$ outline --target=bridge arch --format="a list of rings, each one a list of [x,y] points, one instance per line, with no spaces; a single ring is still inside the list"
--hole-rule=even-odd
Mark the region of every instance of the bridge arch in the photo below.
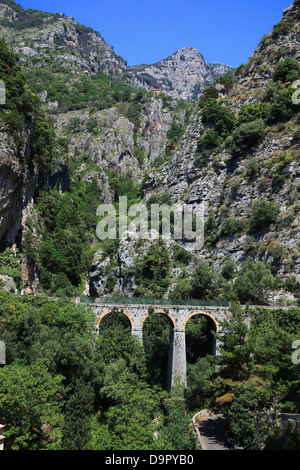
[[[115,312],[116,310],[116,312],[124,314],[128,319],[129,320],[131,325],[131,329],[135,326],[134,324],[134,320],[133,318],[128,312],[121,308],[113,308],[105,311],[98,317],[97,326],[98,329],[100,325],[100,324],[104,317],[110,313]]]
[[[184,330],[189,319],[196,315],[202,315],[210,317],[214,323],[216,328],[216,331],[220,329],[220,325],[216,319],[214,315],[208,312],[200,310],[196,311],[195,311],[186,316],[183,322],[182,327]]]
[[[145,321],[150,315],[157,314],[162,314],[168,317],[171,321],[173,328],[177,328],[178,326],[177,322],[175,318],[172,314],[169,313],[167,309],[159,309],[155,308],[151,313],[149,311],[144,315],[140,321],[140,322],[139,326],[142,327]]]

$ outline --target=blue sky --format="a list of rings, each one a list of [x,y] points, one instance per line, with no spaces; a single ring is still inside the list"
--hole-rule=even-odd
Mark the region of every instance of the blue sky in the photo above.
[[[26,9],[31,8],[55,13],[59,12],[74,17],[78,23],[91,27],[99,32],[108,44],[114,47],[114,51],[131,65],[146,63],[151,64],[163,59],[182,47],[195,47],[203,54],[206,62],[221,62],[236,67],[246,62],[264,35],[269,33],[275,24],[281,20],[283,10],[291,4],[294,0],[255,0],[247,1],[239,0],[223,1],[215,0],[211,1],[197,0],[153,0],[148,2],[135,0],[16,0]]]

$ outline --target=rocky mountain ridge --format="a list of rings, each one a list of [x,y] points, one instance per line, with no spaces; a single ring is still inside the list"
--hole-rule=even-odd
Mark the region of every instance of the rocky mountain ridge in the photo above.
[[[204,59],[203,55],[196,49],[191,47],[185,47],[173,53],[170,57],[149,66],[140,66],[132,67],[127,69],[130,79],[135,86],[144,88],[150,90],[154,88],[160,89],[166,94],[175,99],[183,99],[191,101],[197,101],[206,86],[212,85],[216,77],[224,75],[225,73],[233,71],[233,67],[222,64],[207,64]]]

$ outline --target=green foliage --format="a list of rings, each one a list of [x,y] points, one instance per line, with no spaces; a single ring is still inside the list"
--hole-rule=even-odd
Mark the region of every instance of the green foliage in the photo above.
[[[250,229],[255,232],[262,230],[269,225],[277,222],[279,213],[279,205],[272,201],[268,201],[263,199],[261,199],[254,202],[251,212],[250,225]]]
[[[293,136],[293,141],[297,143],[299,143],[300,141],[300,130],[299,130],[295,132]]]
[[[200,97],[200,103],[201,103],[210,99],[217,99],[219,94],[218,91],[215,86],[211,86],[204,89],[201,96]]]
[[[22,271],[20,261],[20,259],[14,256],[13,249],[7,248],[0,253],[0,274],[11,277],[14,281],[18,290],[22,289]]]
[[[213,362],[209,356],[205,357],[200,357],[195,364],[187,364],[187,398],[190,409],[195,410],[205,409],[207,407],[209,408],[211,404],[211,382],[213,379],[215,370]]]
[[[240,301],[245,302],[250,301],[259,304],[265,302],[264,295],[264,290],[268,288],[272,288],[278,285],[278,280],[273,275],[270,269],[261,262],[248,261],[244,263],[235,280],[233,288],[237,294]]]
[[[62,422],[62,411],[64,387],[62,385],[63,377],[58,375],[54,377],[48,372],[47,367],[43,362],[38,362],[32,365],[21,365],[16,363],[8,365],[4,369],[0,369],[0,404],[2,419],[5,418],[6,428],[6,442],[5,446],[7,450],[34,450],[46,448],[51,449],[52,445],[59,442],[61,435],[60,427]]]
[[[265,121],[267,121],[269,117],[269,107],[267,103],[256,103],[254,104],[243,105],[239,112],[238,121],[238,125],[249,122],[254,121],[258,119],[262,119]]]
[[[184,386],[180,382],[175,380],[169,399],[167,401],[167,423],[163,431],[168,440],[172,442],[175,450],[193,450],[193,446],[189,434],[189,424],[185,409]]]
[[[96,118],[92,117],[86,122],[86,129],[90,132],[96,131],[98,127],[98,123]]]
[[[145,277],[150,279],[159,280],[164,278],[168,275],[170,266],[170,261],[169,254],[168,250],[165,245],[161,242],[153,245],[150,247],[144,257],[143,262],[142,270]]]
[[[242,220],[238,218],[227,218],[222,225],[221,230],[221,234],[225,236],[230,236],[236,234],[241,233],[245,228],[244,224]]]
[[[280,81],[284,83],[288,82],[292,82],[300,78],[300,66],[298,62],[288,57],[276,65],[273,75],[273,80],[276,82]]]
[[[228,415],[230,422],[230,431],[235,445],[244,447],[252,444],[256,435],[256,430],[257,422],[256,415],[266,402],[266,395],[269,396],[265,389],[257,386],[254,382],[249,384],[241,384],[237,386]]]
[[[90,423],[94,408],[94,390],[90,383],[86,383],[83,379],[79,379],[76,385],[74,392],[69,399],[66,405],[66,410],[64,416],[64,420],[62,428],[62,448],[65,450],[85,450],[88,448],[88,444],[90,437]]]
[[[229,378],[232,380],[243,380],[249,378],[251,364],[250,355],[250,349],[247,343],[247,336],[248,328],[244,321],[243,313],[240,304],[236,300],[231,303],[231,316],[227,319],[221,322],[223,336],[216,335],[220,342],[219,350],[221,354],[217,361],[222,367],[222,377]]]
[[[233,88],[234,82],[234,77],[232,73],[231,72],[227,72],[227,73],[215,79],[215,84],[220,84],[224,86],[224,90],[223,88],[222,92],[228,93],[229,90]]]
[[[216,99],[211,98],[206,101],[199,104],[202,110],[202,115],[203,123],[209,125],[213,126],[216,132],[222,137],[226,137],[230,134],[234,127],[235,123],[235,118],[233,112],[228,108],[219,104]]]
[[[294,426],[292,422],[289,422],[286,428],[283,430],[278,427],[271,430],[266,439],[264,449],[268,451],[277,450],[286,450],[290,451],[295,450],[299,450],[300,446],[300,433],[299,424],[294,424]]]
[[[298,106],[292,102],[292,96],[295,91],[290,85],[287,89],[279,82],[277,83],[271,83],[268,87],[268,97],[270,104],[270,115],[269,122],[272,124],[280,122],[285,122],[291,119],[298,111]]]
[[[260,142],[264,138],[265,134],[265,125],[263,119],[259,118],[249,122],[245,122],[240,125],[234,130],[232,135],[231,150],[233,154],[238,156],[242,155],[248,151]]]
[[[38,167],[44,170],[49,170],[52,165],[53,149],[55,145],[55,132],[53,128],[49,124],[45,117],[38,113],[35,120],[34,130],[32,138],[32,150],[33,158],[37,163]]]
[[[209,266],[201,262],[199,262],[195,270],[193,278],[191,282],[191,294],[192,298],[197,299],[205,299],[213,297],[214,287],[214,274]]]
[[[290,31],[294,23],[293,18],[288,18],[287,20],[281,21],[273,27],[272,36],[275,39],[279,38],[278,37],[287,35]]]
[[[108,174],[109,180],[109,184],[111,188],[114,193],[114,202],[119,203],[119,196],[127,196],[128,204],[132,204],[138,202],[141,196],[141,185],[133,181],[129,175],[125,174],[118,174],[109,169],[104,171]]]
[[[167,147],[167,153],[171,153],[169,152],[173,150],[178,142],[184,133],[185,132],[185,128],[174,120],[172,124],[172,126],[170,130],[168,130],[167,135],[168,142]]]
[[[0,79],[5,82],[6,90],[6,104],[1,105],[0,116],[4,121],[7,131],[12,135],[18,152],[25,144],[25,127],[31,123],[33,129],[31,143],[32,141],[31,149],[32,157],[37,166],[41,170],[49,170],[51,166],[53,156],[56,150],[56,143],[54,130],[50,125],[40,109],[38,101],[29,88],[26,82],[25,77],[16,63],[14,55],[7,47],[4,39],[0,39]]]
[[[292,342],[299,336],[300,318],[298,310],[294,308],[286,309],[277,308],[273,309],[260,307],[242,309],[238,302],[234,301],[231,305],[231,315],[222,324],[222,335],[217,335],[220,340],[220,353],[215,362],[221,366],[213,380],[213,385],[216,395],[216,403],[229,419],[229,435],[234,444],[240,446],[246,446],[250,450],[260,448],[267,442],[267,446],[274,446],[273,440],[277,442],[280,434],[283,438],[281,444],[282,448],[293,448],[284,432],[278,432],[275,419],[271,417],[280,408],[295,411],[299,409],[299,375],[298,366],[291,361]],[[255,265],[255,272],[259,273],[259,267]]]
[[[152,313],[146,320],[143,325],[143,345],[145,352],[147,367],[147,379],[148,383],[154,386],[159,384],[162,388],[166,388],[167,382],[168,359],[171,328],[170,320],[165,315]]]
[[[70,192],[61,194],[55,189],[47,191],[41,191],[37,201],[37,209],[41,215],[46,227],[43,233],[35,254],[36,260],[42,272],[42,282],[44,287],[60,294],[70,296],[75,295],[72,286],[78,286],[81,281],[81,277],[87,270],[92,260],[93,250],[90,246],[88,232],[95,233],[97,223],[96,210],[100,202],[99,197],[99,190],[96,184],[82,185],[79,181],[78,185],[74,183]],[[29,245],[25,244],[24,249],[27,254]]]
[[[219,142],[219,136],[217,132],[213,131],[208,131],[204,136],[198,140],[197,149],[198,152],[202,152],[200,151],[207,149],[211,149],[217,146]]]
[[[187,363],[191,364],[195,364],[200,357],[204,357],[207,355],[213,355],[214,349],[214,334],[215,326],[213,322],[207,317],[203,315],[195,315],[187,322],[185,330],[186,330],[186,355]]]
[[[43,24],[44,19],[49,18],[53,19],[57,17],[55,14],[48,13],[33,9],[29,9],[25,10],[20,4],[18,4],[13,0],[4,0],[1,2],[13,8],[17,13],[17,19],[14,19],[14,21],[10,21],[5,18],[1,20],[1,25],[7,27],[12,28],[18,30],[22,30],[28,28],[37,27]]]

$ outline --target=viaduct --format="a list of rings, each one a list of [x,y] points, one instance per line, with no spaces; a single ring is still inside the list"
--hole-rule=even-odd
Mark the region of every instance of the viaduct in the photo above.
[[[170,390],[174,383],[175,377],[186,384],[186,339],[185,328],[189,319],[195,315],[203,315],[210,318],[215,332],[221,334],[221,322],[230,316],[230,306],[213,306],[209,305],[205,306],[197,305],[172,305],[171,302],[166,305],[162,305],[160,301],[156,305],[154,300],[151,306],[143,303],[122,303],[122,301],[113,303],[103,301],[99,299],[92,299],[87,302],[77,298],[77,303],[84,303],[89,306],[93,310],[97,317],[97,328],[99,329],[102,321],[104,317],[113,311],[117,311],[125,315],[129,320],[131,327],[131,333],[137,337],[142,343],[143,325],[149,315],[158,314],[162,314],[167,316],[171,322],[172,328],[169,350],[167,382],[167,388]],[[217,355],[218,345],[216,339],[214,345],[214,354]]]

